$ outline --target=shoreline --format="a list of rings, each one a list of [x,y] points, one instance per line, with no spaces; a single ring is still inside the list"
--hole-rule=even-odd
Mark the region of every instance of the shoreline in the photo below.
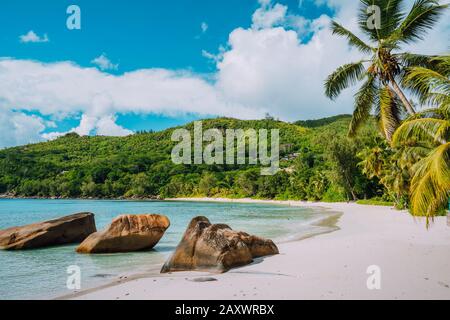
[[[262,259],[256,259],[254,263],[220,274],[193,272],[172,273],[161,276],[144,276],[137,278],[131,278],[124,282],[60,297],[64,299],[96,299],[119,300],[123,299],[152,300],[220,300],[248,300],[271,299],[275,300],[314,299],[450,299],[450,230],[445,217],[438,217],[427,231],[425,219],[411,217],[409,213],[382,206],[370,206],[351,203],[312,203],[297,201],[289,201],[240,199],[183,198],[181,199],[165,199],[169,201],[200,201],[286,204],[294,206],[322,208],[343,213],[335,224],[338,230],[297,241],[288,242],[279,244],[280,254]],[[381,276],[381,290],[371,290],[367,287],[368,269],[371,265],[379,267]],[[216,281],[206,282],[200,281],[203,276],[213,277]]]
[[[124,197],[112,198],[106,198],[84,197],[52,197],[30,196],[16,196],[5,194],[0,194],[0,200],[3,199],[8,199],[12,200],[16,199],[21,200],[104,200],[119,201],[123,200],[136,201],[164,201],[164,199],[157,196],[153,197],[131,198]]]
[[[297,207],[317,207],[328,210],[334,210],[336,204],[350,204],[355,202],[315,202],[296,200],[283,200],[263,199],[241,198],[225,198],[203,197],[182,197],[178,198],[167,198],[163,201],[178,201],[201,202],[214,202],[237,203],[253,203],[285,205]]]
[[[159,272],[160,268],[151,271],[138,273],[131,272],[126,275],[107,283],[94,287],[60,296],[54,297],[53,300],[63,300],[76,299],[88,294],[91,294],[101,290],[112,288],[118,285],[141,279],[150,278],[163,278],[174,273],[162,274]],[[286,239],[279,241],[274,241],[278,246],[285,243],[300,241],[317,236],[333,232],[339,230],[337,223],[343,214],[340,212],[330,211],[325,215],[315,220],[308,222],[308,225],[315,227],[324,228],[321,230],[311,231],[300,236],[290,239]],[[239,199],[215,198],[172,198],[158,201],[167,201],[210,202],[224,202],[247,203],[257,203],[270,204],[287,205],[289,204],[277,202],[278,203],[272,203],[273,200]],[[181,272],[176,274],[191,274],[199,277],[215,275],[217,273],[205,271],[195,271],[191,272]],[[249,265],[252,265],[270,257],[262,258],[264,259],[259,258]],[[233,201],[235,200],[243,200],[241,201]],[[240,269],[241,267],[234,269]]]

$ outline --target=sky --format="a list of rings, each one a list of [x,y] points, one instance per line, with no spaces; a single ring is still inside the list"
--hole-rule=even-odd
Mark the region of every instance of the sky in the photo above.
[[[140,130],[158,130],[207,117],[225,116],[246,119],[261,119],[267,113],[286,121],[310,119],[352,112],[352,97],[354,90],[345,91],[336,101],[329,101],[323,94],[323,80],[340,65],[360,59],[359,53],[352,51],[343,40],[332,35],[329,26],[331,19],[336,20],[357,34],[356,21],[358,1],[338,0],[233,0],[222,1],[202,0],[114,0],[2,0],[0,6],[0,148],[53,139],[69,132],[76,132],[82,135],[127,135]],[[415,45],[414,50],[421,53],[438,54],[449,50],[450,18],[448,14],[421,44]],[[66,22],[73,12],[67,13],[69,5],[76,5],[80,10],[80,29],[69,29]]]

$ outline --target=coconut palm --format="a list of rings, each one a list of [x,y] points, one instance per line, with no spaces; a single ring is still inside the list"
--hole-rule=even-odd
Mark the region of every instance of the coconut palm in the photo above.
[[[401,87],[406,68],[413,66],[430,66],[430,57],[422,55],[401,52],[402,45],[410,44],[418,40],[422,40],[428,29],[432,28],[447,7],[447,4],[440,4],[438,0],[416,0],[408,14],[402,10],[405,0],[360,0],[360,13],[358,18],[360,31],[369,39],[368,43],[363,40],[336,22],[332,22],[332,33],[346,38],[351,46],[357,49],[368,57],[359,61],[343,65],[330,75],[325,82],[325,92],[328,97],[333,100],[339,96],[341,91],[358,82],[363,82],[359,90],[355,95],[355,104],[353,116],[349,130],[349,136],[354,135],[361,124],[369,118],[373,111],[379,122],[380,128],[387,139],[391,140],[392,135],[400,123],[404,112],[412,115],[416,113],[413,104],[409,101]],[[379,25],[369,23],[373,18],[371,9],[374,5],[381,9],[381,20]]]
[[[437,64],[436,70],[432,70],[421,67],[414,67],[407,70],[407,74],[404,80],[404,85],[422,93],[422,101],[433,104],[435,108],[426,110],[409,118],[398,128],[393,137],[393,145],[399,147],[407,143],[413,143],[418,147],[428,147],[428,153],[412,167],[414,173],[411,183],[410,193],[411,211],[413,215],[421,216],[432,217],[446,206],[450,195],[450,65],[450,55],[434,59]]]
[[[433,66],[433,70],[423,67],[411,67],[406,70],[406,75],[403,79],[403,85],[417,93],[420,98],[422,104],[427,105],[445,107],[450,104],[449,86],[448,84],[450,73],[450,55],[449,55],[432,58],[430,62]],[[437,109],[431,111],[437,112]]]
[[[394,150],[384,141],[377,141],[374,147],[368,147],[358,153],[358,157],[363,160],[358,165],[366,176],[371,179],[376,177],[384,187],[390,197],[394,202],[396,208],[402,209],[406,206],[408,197],[411,163],[414,163],[416,159],[416,154],[409,153],[407,148],[403,148],[399,150]]]
[[[357,155],[362,161],[357,165],[362,168],[362,173],[368,177],[369,179],[373,179],[375,177],[381,179],[388,157],[386,154],[388,150],[388,147],[384,145],[384,141],[373,147],[367,147],[358,153]]]

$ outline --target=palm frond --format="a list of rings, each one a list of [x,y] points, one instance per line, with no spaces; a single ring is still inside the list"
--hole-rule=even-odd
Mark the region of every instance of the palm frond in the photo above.
[[[428,104],[434,106],[440,106],[441,109],[446,109],[447,111],[447,115],[449,114],[450,110],[450,95],[443,93],[437,93],[433,92],[423,99],[424,104]]]
[[[430,118],[443,119],[450,120],[450,106],[440,105],[439,107],[426,109],[417,113],[406,118],[405,121],[409,121],[417,119],[426,118]]]
[[[427,118],[422,118],[404,122],[395,132],[392,138],[393,145],[394,147],[399,146],[404,142],[411,139],[417,141],[428,141],[436,143],[446,142],[450,131],[450,121],[441,119]]]
[[[443,57],[438,57],[431,60],[434,64],[433,69],[422,67],[413,67],[405,69],[405,74],[402,80],[402,85],[407,88],[408,88],[420,98],[423,104],[430,103],[431,105],[448,104],[450,95],[450,81],[449,77],[450,71],[450,65],[448,56]]]
[[[402,148],[401,147],[402,152],[402,156],[408,161],[407,167],[411,167],[411,163],[412,164],[416,163],[428,155],[432,149],[432,145],[420,142],[417,142],[413,145],[407,145],[406,147]]]
[[[409,53],[401,53],[397,54],[393,55],[398,59],[400,63],[404,68],[413,67],[417,67],[417,66],[421,67],[432,68],[435,63],[433,63],[434,59],[438,57],[436,56],[424,55]]]
[[[359,11],[359,26],[372,40],[377,41],[388,38],[400,25],[404,17],[402,9],[403,0],[361,0],[361,5]],[[381,19],[379,28],[370,28],[367,22],[371,19],[374,12],[370,10],[374,5],[381,10]]]
[[[358,62],[344,65],[340,67],[327,78],[325,82],[325,92],[326,96],[333,100],[338,97],[342,90],[343,90],[354,84],[361,78],[365,71],[365,69],[362,61]]]
[[[415,172],[411,184],[411,213],[416,216],[423,216],[427,217],[427,225],[430,217],[432,218],[438,211],[446,207],[450,193],[450,143],[446,143],[433,150],[430,154],[415,165],[413,169]]]
[[[381,30],[381,35],[384,40],[395,30],[399,27],[404,17],[404,15],[401,9],[402,9],[403,0],[388,0],[386,1],[382,1],[380,8],[382,9],[381,22],[382,29]]]
[[[395,131],[398,127],[400,123],[400,117],[401,109],[397,100],[394,94],[388,86],[386,86],[380,89],[379,108],[379,122],[380,128],[387,140],[390,142]]]
[[[436,71],[421,67],[414,67],[410,68],[404,79],[404,84],[411,88],[415,88],[421,91],[428,93],[432,90],[444,93],[450,95],[450,80],[447,76],[443,75]]]
[[[448,4],[440,5],[438,0],[416,0],[411,10],[397,30],[392,36],[390,40],[398,41],[404,43],[408,43],[423,39],[427,31],[433,27],[448,7]]]
[[[358,48],[361,52],[365,53],[369,53],[373,52],[374,48],[367,44],[351,32],[338,23],[334,21],[333,20],[331,28],[334,35],[338,35],[344,37],[348,40],[349,45]]]
[[[381,39],[381,35],[379,29],[375,28],[371,28],[368,26],[368,22],[372,17],[372,12],[368,11],[369,7],[373,6],[377,6],[381,8],[379,5],[381,0],[360,0],[360,4],[358,18],[358,23],[361,30],[373,41],[377,42]]]
[[[355,95],[355,107],[352,119],[350,123],[348,136],[352,137],[355,135],[362,123],[368,119],[371,111],[376,101],[378,88],[376,83],[376,79],[371,75],[369,75],[366,81]]]

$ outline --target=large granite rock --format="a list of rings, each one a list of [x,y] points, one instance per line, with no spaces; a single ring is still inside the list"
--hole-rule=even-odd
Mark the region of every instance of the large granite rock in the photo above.
[[[181,241],[173,254],[162,268],[161,273],[176,271],[186,271],[191,270],[206,271],[225,272],[232,268],[248,264],[252,262],[253,258],[270,255],[278,254],[279,252],[275,244],[270,240],[257,237],[243,232],[233,231],[228,225],[222,224],[216,224],[212,225],[206,217],[196,217],[190,223]]]
[[[170,225],[169,219],[165,216],[153,214],[144,214],[140,215],[122,215],[114,219],[110,225],[103,231],[94,233],[84,240],[76,250],[80,253],[111,253],[137,251],[153,248],[159,241],[165,231]]]
[[[36,248],[73,243],[77,243],[81,242],[92,233],[96,231],[94,216],[92,213],[79,213],[48,221],[18,227],[14,227],[0,231],[0,249],[11,250],[31,249]]]

